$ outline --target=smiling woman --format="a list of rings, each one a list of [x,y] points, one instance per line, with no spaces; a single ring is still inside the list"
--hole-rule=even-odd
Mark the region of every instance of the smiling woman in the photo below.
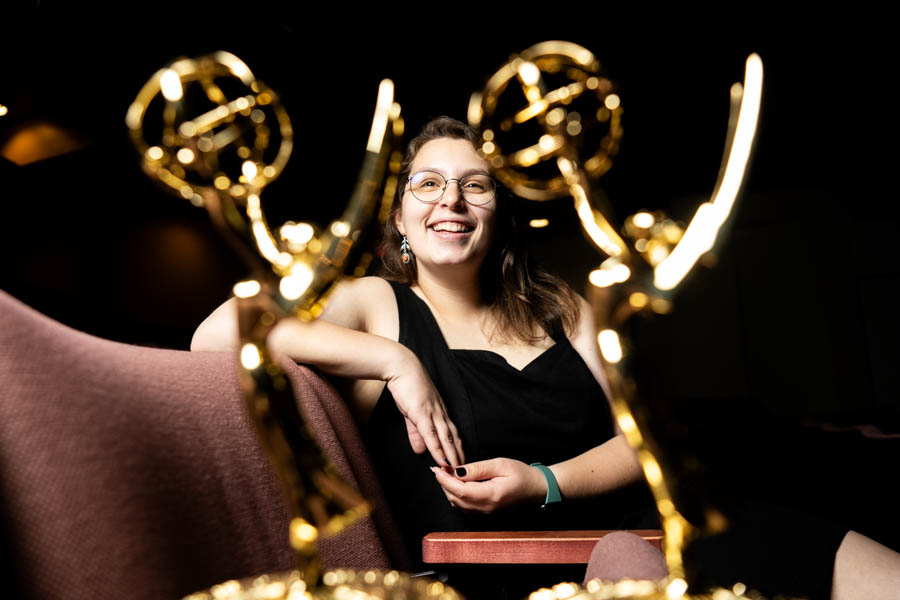
[[[443,116],[430,122],[408,147],[397,198],[385,226],[382,244],[383,276],[348,280],[337,288],[322,318],[309,324],[284,319],[268,340],[275,349],[342,379],[346,396],[361,423],[373,461],[415,563],[421,569],[421,538],[438,531],[654,528],[656,514],[642,485],[638,463],[623,437],[616,431],[605,393],[606,381],[596,347],[590,308],[560,279],[534,265],[517,234],[515,199],[491,179],[487,162],[475,151],[476,134],[461,122]],[[234,308],[230,300],[198,327],[191,349],[214,350],[236,345]],[[525,591],[557,582],[559,574],[549,574],[546,581],[521,580]]]

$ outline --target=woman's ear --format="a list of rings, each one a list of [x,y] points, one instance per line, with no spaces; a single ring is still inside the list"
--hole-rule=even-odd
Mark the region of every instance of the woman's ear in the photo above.
[[[401,218],[401,214],[400,209],[394,213],[394,222],[397,229],[399,233],[403,236],[405,236],[405,228],[402,222]]]

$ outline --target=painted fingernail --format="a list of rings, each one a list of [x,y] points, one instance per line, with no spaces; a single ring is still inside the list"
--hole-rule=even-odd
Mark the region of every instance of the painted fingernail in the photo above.
[[[465,467],[457,467],[455,470],[457,476],[461,477],[465,477],[467,475],[467,471]]]

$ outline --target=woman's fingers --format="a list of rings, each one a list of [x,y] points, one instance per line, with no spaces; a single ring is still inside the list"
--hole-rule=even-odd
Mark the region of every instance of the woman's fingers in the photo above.
[[[486,480],[496,477],[509,475],[512,469],[507,460],[502,458],[495,458],[466,464],[456,471],[458,479],[467,482],[474,482]]]
[[[420,454],[427,449],[437,464],[443,466],[449,465],[448,461],[437,434],[437,430],[433,420],[429,418],[424,418],[406,415],[407,432],[413,451]]]
[[[408,436],[413,450],[417,453],[422,453],[427,449],[438,465],[445,466],[450,465],[455,467],[464,461],[464,457],[456,428],[449,417],[441,397],[421,365],[416,361],[413,366],[419,365],[418,369],[414,368],[397,377],[392,378],[387,381],[388,388],[394,398],[397,408],[406,419]]]
[[[456,450],[458,458],[458,462],[454,467],[465,463],[465,456],[463,450],[462,443],[459,437],[458,431],[456,427],[453,422],[448,419],[448,422],[450,433],[452,436],[452,442]]]
[[[426,444],[418,429],[409,417],[404,417],[410,443],[414,452],[418,454],[425,452],[426,448]]]
[[[545,496],[546,486],[542,473],[520,461],[504,458],[496,458],[463,465],[455,469],[452,474],[440,469],[433,469],[437,481],[448,495],[452,495],[454,504],[462,508],[488,513],[505,506],[522,502],[536,502]]]
[[[431,468],[436,478],[449,502],[454,506],[461,509],[489,513],[496,507],[489,497],[489,482],[468,483],[462,482],[438,468]]]
[[[451,466],[454,468],[463,463],[457,450],[456,441],[455,428],[451,429],[451,423],[445,413],[433,419],[434,427],[433,432],[437,438],[444,455]]]
[[[461,464],[464,460],[455,427],[443,410],[431,417],[421,414],[410,414],[405,417],[409,439],[414,452],[421,453],[427,449],[438,465],[455,467]]]

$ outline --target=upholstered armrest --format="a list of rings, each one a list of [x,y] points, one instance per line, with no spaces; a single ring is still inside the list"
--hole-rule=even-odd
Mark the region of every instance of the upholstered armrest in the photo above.
[[[74,600],[127,596],[137,599],[176,598],[223,581],[292,568],[295,556],[288,543],[288,516],[282,492],[250,422],[237,382],[235,356],[226,353],[188,352],[123,344],[78,332],[42,315],[0,290],[0,527],[11,573],[17,576],[22,598],[66,598]],[[406,567],[387,546],[400,535],[391,533],[376,479],[349,411],[333,387],[310,369],[282,359],[308,424],[342,477],[359,488],[377,506],[371,518],[359,521],[348,532],[319,545],[325,567]]]
[[[428,534],[423,539],[423,559],[426,564],[483,564],[487,563],[502,564],[567,564],[588,563],[597,541],[613,531],[601,530],[580,531],[489,532],[441,532]],[[635,534],[659,549],[663,535],[662,530],[634,530],[629,532]]]

